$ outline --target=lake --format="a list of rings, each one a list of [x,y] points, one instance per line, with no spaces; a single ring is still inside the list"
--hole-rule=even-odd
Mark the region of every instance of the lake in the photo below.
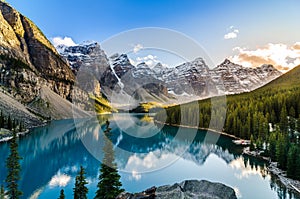
[[[61,189],[65,190],[66,198],[73,198],[73,189],[76,176],[81,165],[86,168],[89,192],[89,197],[93,199],[98,181],[99,169],[103,155],[102,149],[103,145],[103,131],[106,119],[110,119],[112,131],[112,141],[114,145],[116,159],[123,186],[127,191],[138,192],[150,187],[171,184],[188,179],[203,179],[215,182],[220,182],[234,188],[239,198],[254,199],[300,198],[287,190],[278,183],[276,179],[267,172],[265,163],[250,157],[242,156],[242,148],[233,144],[231,138],[214,133],[201,130],[158,125],[153,123],[150,116],[140,114],[112,114],[86,119],[53,121],[46,126],[33,129],[31,133],[20,138],[19,143],[19,152],[22,157],[21,164],[22,168],[20,188],[23,192],[23,198],[58,198]],[[9,153],[9,147],[7,143],[0,143],[0,166],[1,170],[0,183],[4,183],[6,174],[5,160]]]

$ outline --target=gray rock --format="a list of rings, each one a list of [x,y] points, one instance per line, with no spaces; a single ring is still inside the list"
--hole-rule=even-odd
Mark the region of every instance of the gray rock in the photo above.
[[[85,108],[89,106],[88,101],[88,93],[74,85],[76,80],[75,76],[67,62],[61,57],[55,48],[40,30],[33,22],[3,1],[0,1],[0,79],[0,83],[2,87],[1,91],[22,104],[14,107],[11,113],[6,109],[2,108],[8,103],[3,96],[0,100],[3,105],[0,108],[4,113],[11,114],[13,118],[23,121],[28,126],[34,126],[31,124],[38,124],[40,120],[47,118],[58,119],[62,118],[56,116],[60,113],[54,113],[52,109],[47,112],[55,114],[49,115],[43,118],[39,118],[44,112],[39,112],[40,106],[48,108],[48,106],[42,106],[49,103],[40,99],[42,94],[41,91],[43,87],[47,87],[62,98],[62,100],[75,101],[82,107]],[[24,108],[28,108],[32,114],[24,115]],[[100,92],[100,84],[94,84],[97,91]],[[32,107],[31,104],[38,101],[42,103],[35,103],[36,107]],[[74,96],[74,89],[76,92],[76,96]]]
[[[200,181],[196,180],[187,180],[180,183],[176,183],[172,185],[168,185],[157,187],[159,188],[153,187],[144,191],[140,193],[133,194],[125,192],[120,194],[116,199],[154,199],[152,198],[159,199],[237,199],[234,189],[231,188],[223,184],[219,183],[214,183],[204,180]]]

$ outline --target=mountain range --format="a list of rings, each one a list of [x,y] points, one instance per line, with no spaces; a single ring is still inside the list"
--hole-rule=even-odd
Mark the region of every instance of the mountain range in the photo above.
[[[58,49],[62,56],[69,62],[71,67],[76,73],[82,68],[90,67],[99,78],[100,84],[103,92],[112,102],[112,89],[114,92],[114,97],[120,99],[124,102],[134,96],[134,100],[138,100],[138,102],[145,102],[154,101],[167,104],[171,102],[203,98],[209,97],[222,94],[232,94],[248,92],[257,88],[271,81],[281,75],[282,73],[276,69],[271,65],[266,64],[256,68],[249,68],[233,63],[227,59],[219,65],[211,70],[202,58],[197,58],[190,62],[183,63],[177,66],[169,67],[165,67],[160,63],[151,68],[144,61],[134,66],[126,54],[115,54],[109,57],[105,53],[97,42],[87,43],[69,47],[63,46],[58,46]]]
[[[151,67],[144,63],[133,65],[126,54],[107,55],[97,42],[88,42],[74,46],[66,46],[60,45],[55,48],[42,32],[32,21],[4,2],[0,0],[0,84],[1,88],[0,97],[0,108],[4,115],[12,115],[16,120],[25,121],[25,127],[40,125],[42,120],[70,118],[76,116],[83,117],[90,114],[85,111],[90,111],[97,107],[97,111],[110,111],[109,102],[117,108],[122,109],[128,109],[136,107],[141,103],[156,102],[163,104],[171,104],[184,102],[189,100],[209,97],[222,94],[233,94],[251,91],[265,84],[282,74],[271,65],[265,65],[255,68],[247,68],[233,63],[227,59],[222,63],[214,68],[209,68],[203,59],[199,58],[176,66],[166,67],[159,63],[155,66]]]

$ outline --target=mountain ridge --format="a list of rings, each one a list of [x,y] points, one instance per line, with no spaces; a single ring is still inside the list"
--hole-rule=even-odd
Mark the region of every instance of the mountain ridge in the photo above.
[[[265,65],[255,68],[247,68],[231,62],[229,59],[225,59],[222,63],[211,69],[207,66],[204,60],[200,57],[188,62],[179,65],[172,68],[166,67],[159,63],[153,67],[149,67],[146,63],[142,62],[135,65],[132,64],[127,54],[114,54],[108,58],[108,57],[98,44],[98,47],[102,54],[93,54],[93,56],[105,57],[108,60],[106,64],[111,66],[107,71],[110,75],[106,75],[106,81],[100,80],[101,87],[103,91],[107,96],[111,95],[111,89],[115,93],[124,92],[131,95],[133,91],[128,88],[130,84],[134,89],[135,87],[130,81],[134,81],[143,88],[143,84],[152,82],[161,85],[161,89],[155,90],[156,93],[162,93],[163,98],[153,99],[154,101],[162,103],[176,103],[176,101],[181,101],[200,98],[205,98],[222,94],[232,94],[246,92],[253,90],[283,74],[271,65]],[[78,58],[78,54],[73,53],[72,55],[68,54],[70,48],[75,47],[60,47],[65,50],[61,54],[72,65],[76,65],[71,62]],[[88,48],[88,45],[79,44],[78,46]],[[84,60],[80,64],[85,65]],[[143,98],[143,94],[140,96]]]
[[[2,95],[1,100],[4,104],[11,103],[6,101],[9,96],[15,99],[15,104],[10,111],[5,109],[1,109],[4,115],[10,115],[15,116],[17,120],[24,121],[26,127],[36,126],[32,123],[40,124],[45,118],[41,112],[35,112],[28,104],[41,98],[43,87],[49,88],[52,92],[57,94],[57,103],[65,104],[67,101],[77,100],[79,105],[86,108],[88,101],[88,94],[81,89],[75,87],[75,76],[67,62],[59,54],[56,49],[37,26],[29,19],[20,13],[4,1],[0,1],[0,64],[0,85],[2,89]],[[35,117],[34,122],[29,117],[19,116],[27,108]],[[65,118],[65,115],[54,114],[51,110],[46,118],[59,119]],[[44,100],[41,104],[46,104],[51,105],[51,101]],[[75,88],[76,89],[76,96],[73,91]],[[76,99],[82,97],[82,101]],[[17,105],[18,101],[22,106]],[[45,106],[48,110],[50,106]]]

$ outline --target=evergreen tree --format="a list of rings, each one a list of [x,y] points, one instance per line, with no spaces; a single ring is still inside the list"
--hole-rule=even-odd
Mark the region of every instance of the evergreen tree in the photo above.
[[[0,119],[0,128],[3,128],[4,126],[4,117],[2,112],[1,110]]]
[[[296,129],[299,133],[300,131],[300,114],[297,120],[297,127]]]
[[[300,154],[298,153],[296,157],[296,164],[297,166],[296,167],[293,176],[294,174],[295,179],[300,180],[300,165],[299,167],[300,163]]]
[[[101,165],[98,186],[97,184],[98,189],[96,193],[95,199],[115,199],[117,195],[123,191],[121,188],[122,185],[120,181],[120,175],[119,175],[117,170],[117,166],[115,162],[114,157],[113,145],[110,139],[111,138],[111,134],[109,125],[109,121],[106,121],[106,129],[104,132],[104,145],[103,149],[104,153],[104,157]]]
[[[76,176],[75,186],[74,191],[74,199],[87,199],[88,188],[85,185],[89,183],[86,180],[85,175],[86,173],[83,167],[81,166],[80,165],[80,170],[78,174],[78,176]]]
[[[5,186],[1,185],[0,192],[0,199],[5,199],[5,192],[4,187]]]
[[[280,117],[280,127],[281,131],[286,132],[287,132],[288,126],[287,111],[285,106],[283,106],[281,110]]]
[[[283,134],[281,133],[279,133],[276,145],[276,158],[278,162],[279,166],[279,168],[284,169],[286,169],[286,147],[287,145],[286,140]]]
[[[251,151],[255,150],[254,141],[253,135],[251,135],[250,140],[250,149]]]
[[[20,173],[21,167],[19,162],[22,158],[19,155],[18,150],[18,146],[16,133],[13,133],[13,137],[10,142],[10,154],[6,161],[6,165],[8,170],[7,179],[6,177],[7,189],[7,195],[8,195],[10,199],[18,199],[22,194],[22,193],[18,188],[18,182],[20,179]]]
[[[289,111],[289,116],[293,117],[294,119],[296,116],[296,115],[294,107],[292,106]]]
[[[9,114],[7,121],[7,128],[10,130],[12,130],[12,122],[11,117]]]
[[[294,176],[296,169],[297,165],[296,160],[297,162],[297,156],[299,152],[298,147],[294,145],[292,145],[289,150],[287,160],[287,176],[293,178],[297,177],[295,176]]]
[[[65,190],[61,189],[59,198],[57,199],[65,199],[65,196],[64,191]]]

